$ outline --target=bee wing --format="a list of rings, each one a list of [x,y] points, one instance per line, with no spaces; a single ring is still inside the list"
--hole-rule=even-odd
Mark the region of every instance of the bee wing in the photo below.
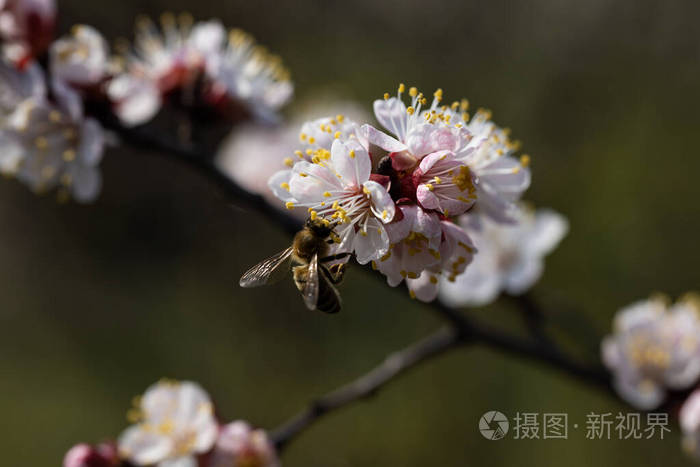
[[[307,273],[306,282],[302,293],[304,301],[308,309],[315,310],[317,306],[319,290],[318,256],[314,255],[307,269]]]
[[[256,287],[272,283],[284,277],[283,272],[288,272],[288,267],[281,267],[288,264],[293,250],[291,247],[259,263],[247,271],[241,278],[239,282],[240,286],[246,288]]]

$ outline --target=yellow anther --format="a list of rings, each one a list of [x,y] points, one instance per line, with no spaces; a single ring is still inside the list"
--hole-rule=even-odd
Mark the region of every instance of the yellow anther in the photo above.
[[[415,111],[415,109],[411,106],[410,105],[407,109],[407,113],[410,115],[413,115]]]
[[[39,149],[46,149],[48,146],[48,141],[45,137],[41,136],[36,138],[35,143],[36,147]]]
[[[462,119],[464,122],[468,122],[469,118],[469,113],[466,112],[462,112],[462,116],[461,114]]]
[[[336,117],[336,120],[341,123],[343,122],[345,118],[342,114],[338,114]]]
[[[388,100],[390,97],[389,93],[384,93],[383,97],[384,97],[385,100]]]
[[[523,167],[528,167],[530,164],[531,160],[529,155],[525,154],[523,154],[520,158],[520,162]]]
[[[300,139],[301,141],[305,141],[307,138],[307,137],[306,133],[301,133],[300,135]]]
[[[46,166],[42,168],[41,173],[42,178],[46,179],[50,179],[51,178],[56,174],[56,170],[54,167],[50,166]]]
[[[76,151],[72,149],[68,149],[63,152],[63,157],[64,161],[69,162],[75,160],[76,156]]]
[[[460,106],[460,110],[463,112],[467,111],[469,107],[469,101],[466,99],[461,99]]]
[[[432,284],[437,284],[438,280],[436,276],[432,276],[432,274],[429,279]]]
[[[288,157],[283,160],[284,164],[288,167],[292,167],[294,164],[294,162],[292,158],[290,157]]]
[[[442,182],[441,178],[437,176],[436,177],[435,175],[434,180],[436,184],[441,184]]]
[[[311,156],[313,153],[314,152],[310,149],[306,149],[305,152],[305,153],[307,156]],[[300,157],[303,158],[303,157],[304,156]]]
[[[441,88],[438,88],[434,93],[434,98],[439,102],[442,100],[443,96],[443,92]]]
[[[424,185],[430,190],[428,191],[432,191],[434,190],[434,186],[430,183],[428,183]]]
[[[286,182],[282,182],[280,185],[280,187],[288,191],[290,190],[290,185]]]
[[[398,93],[403,93],[405,90],[405,85],[402,83],[400,83],[398,87]]]
[[[350,150],[349,152],[349,156],[352,160],[353,159],[357,156],[356,155],[354,150]]]
[[[286,208],[291,210],[292,209],[295,207],[293,202],[290,201],[285,203]]]
[[[371,261],[371,265],[372,269],[376,271],[378,269],[377,265],[375,261]]]
[[[409,95],[412,97],[416,97],[418,93],[418,91],[416,87],[411,87],[409,90]]]
[[[311,210],[310,213],[310,219],[315,221],[318,216],[317,212],[315,210]]]
[[[308,140],[309,144],[314,144],[316,140],[315,139],[314,137],[309,137]]]
[[[323,196],[326,197],[330,197],[332,196],[330,192],[327,191],[323,193]]]
[[[304,173],[305,172],[301,172],[298,174],[302,177],[308,177],[308,174]]]
[[[364,187],[364,185],[362,189],[364,194],[369,195],[372,193],[367,189],[368,188]]]
[[[339,137],[343,134],[339,131],[336,131],[334,134],[334,138],[336,139],[341,138]]]

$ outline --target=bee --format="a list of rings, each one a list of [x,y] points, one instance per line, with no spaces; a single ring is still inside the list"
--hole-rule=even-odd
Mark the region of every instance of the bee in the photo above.
[[[329,255],[330,245],[338,241],[338,237],[333,230],[336,224],[319,218],[309,218],[302,229],[295,235],[292,245],[283,251],[261,262],[250,269],[240,278],[239,285],[245,288],[257,287],[275,282],[291,270],[294,282],[301,294],[308,309],[322,311],[328,313],[336,313],[340,311],[341,305],[340,295],[335,286],[341,282],[345,271],[345,264],[335,264],[327,267],[327,263],[348,257],[352,253],[341,253]]]

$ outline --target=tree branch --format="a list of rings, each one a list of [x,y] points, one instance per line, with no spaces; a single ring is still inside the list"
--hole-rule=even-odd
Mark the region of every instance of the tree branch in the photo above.
[[[380,364],[367,373],[355,380],[315,400],[305,409],[271,432],[271,438],[278,450],[282,449],[290,440],[327,413],[341,408],[351,403],[371,397],[382,387],[415,366],[462,343],[461,335],[451,327],[446,326],[429,336],[400,351],[391,354]]]

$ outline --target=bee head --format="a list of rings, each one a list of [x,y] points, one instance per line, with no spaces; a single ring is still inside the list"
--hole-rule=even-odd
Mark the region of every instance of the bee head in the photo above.
[[[312,231],[315,235],[321,238],[326,238],[330,236],[338,222],[332,222],[332,223],[325,219],[319,217],[313,218],[315,219],[310,218],[305,222],[305,227]]]

